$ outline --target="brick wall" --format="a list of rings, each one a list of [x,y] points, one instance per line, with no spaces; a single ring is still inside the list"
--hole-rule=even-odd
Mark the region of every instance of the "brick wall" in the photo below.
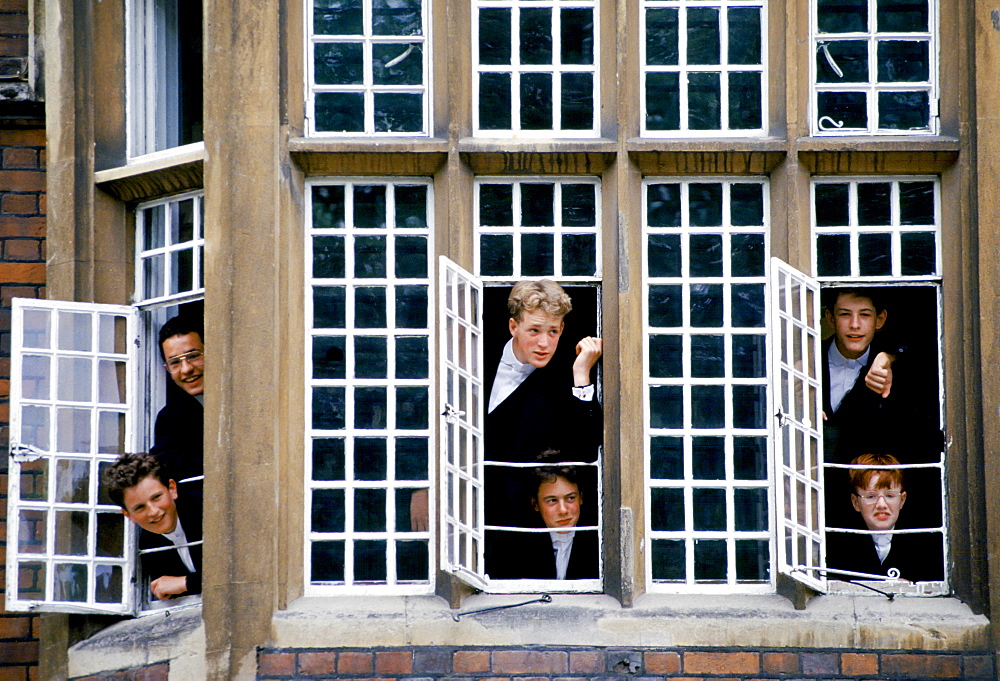
[[[45,294],[45,134],[43,129],[0,129],[0,541],[0,589],[6,584],[5,564],[6,560],[8,465],[7,455],[8,441],[10,371],[10,337],[11,297],[43,298]],[[37,678],[39,617],[0,612],[0,681],[33,681]],[[0,48],[4,47],[5,14],[2,9],[6,2],[0,2]],[[13,525],[8,532],[17,532]],[[21,584],[25,588],[30,588],[30,584]]]
[[[898,679],[954,679],[987,681],[996,679],[994,655],[989,652],[946,653],[931,651],[851,651],[796,649],[753,650],[739,649],[666,649],[540,648],[465,648],[433,647],[412,649],[354,649],[348,650],[286,649],[264,649],[258,655],[258,681],[329,679],[354,681],[642,681],[717,679],[748,681],[761,679],[845,679],[855,681]]]

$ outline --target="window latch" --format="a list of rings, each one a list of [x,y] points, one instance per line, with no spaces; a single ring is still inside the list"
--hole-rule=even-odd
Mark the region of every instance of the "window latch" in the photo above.
[[[450,404],[446,403],[445,409],[442,413],[442,415],[449,424],[458,424],[460,417],[465,415],[466,411],[457,410]]]
[[[47,452],[32,445],[24,444],[10,443],[10,458],[17,463],[26,463],[38,460],[44,456]]]
[[[536,603],[549,603],[553,600],[550,594],[545,594],[539,598],[518,603],[503,605],[489,607],[473,610],[455,613],[452,614],[452,619],[457,623],[463,615],[470,615],[505,609],[510,609]]]
[[[822,51],[827,63],[839,78],[843,78],[844,74],[842,70],[838,65],[832,56],[829,51],[828,45],[825,41],[819,44],[820,51]]]

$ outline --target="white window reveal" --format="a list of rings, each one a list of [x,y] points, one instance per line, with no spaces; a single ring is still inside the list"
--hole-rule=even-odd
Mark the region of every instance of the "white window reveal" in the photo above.
[[[308,184],[305,299],[307,392],[306,412],[306,521],[305,572],[309,594],[355,589],[388,589],[396,593],[428,593],[435,567],[432,552],[435,516],[428,467],[433,445],[430,330],[432,315],[430,283],[431,183],[419,179],[334,181],[317,179]]]
[[[642,37],[641,50],[643,69],[642,110],[642,134],[648,136],[706,135],[717,134],[761,135],[765,132],[763,122],[767,109],[766,64],[766,4],[761,0],[721,0],[714,2],[699,0],[645,0],[642,4]]]
[[[671,592],[767,592],[773,589],[773,542],[769,448],[767,345],[768,188],[765,181],[753,178],[740,181],[708,179],[649,179],[644,183],[645,381],[646,504],[647,570],[651,590]]]
[[[938,127],[937,96],[937,3],[933,0],[814,0],[812,21],[813,55],[811,67],[813,75],[812,132],[818,135],[899,134],[934,134]]]
[[[307,48],[309,133],[323,135],[381,135],[425,136],[429,133],[428,93],[429,55],[427,50],[428,22],[424,0],[315,0],[309,3]]]
[[[7,609],[89,613],[132,614],[137,603],[135,581],[135,531],[105,492],[101,479],[103,471],[123,452],[135,451],[136,434],[134,426],[135,382],[134,369],[137,350],[137,314],[129,307],[17,299],[13,301],[10,462],[7,557]]]
[[[599,42],[596,2],[592,0],[478,0],[473,5],[474,127],[478,136],[550,137],[554,134],[566,137],[596,137],[599,131],[598,108],[598,86],[595,47]]]

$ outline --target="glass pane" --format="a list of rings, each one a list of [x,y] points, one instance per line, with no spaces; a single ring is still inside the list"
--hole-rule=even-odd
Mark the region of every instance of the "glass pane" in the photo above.
[[[682,289],[680,285],[650,285],[648,297],[649,315],[649,325],[653,327],[680,327],[682,323]]]
[[[720,428],[725,426],[725,401],[724,386],[691,386],[691,427],[696,428]]]
[[[719,437],[693,437],[692,442],[692,474],[694,479],[703,480],[725,480],[725,438]]]
[[[817,96],[818,111],[817,118],[821,130],[833,130],[841,128],[852,129],[865,129],[868,123],[867,114],[867,95],[863,92],[819,92]]]
[[[765,335],[753,335],[733,334],[732,339],[732,368],[733,376],[737,378],[764,378],[766,373]]]
[[[60,452],[69,453],[91,453],[91,413],[88,409],[57,408],[56,412],[57,418],[57,447]]]
[[[123,598],[123,572],[121,567],[116,565],[101,565],[99,564],[95,566],[95,601],[98,603],[120,603]]]
[[[553,226],[555,222],[553,206],[554,206],[555,186],[550,183],[523,183],[521,187],[521,225],[526,226]]]
[[[400,480],[426,480],[428,476],[428,439],[421,437],[396,438],[395,444],[396,478]]]
[[[355,579],[359,582],[384,582],[386,578],[386,543],[383,539],[376,541],[356,541],[354,545]]]
[[[403,285],[395,287],[395,305],[396,327],[401,328],[428,328],[428,303],[427,286],[421,285]],[[380,326],[385,326],[384,318]]]
[[[383,337],[356,336],[354,340],[354,361],[356,378],[387,378],[388,359],[387,339]]]
[[[313,29],[316,34],[345,35],[360,35],[363,31],[362,0],[313,0],[314,13],[313,18]]]
[[[54,600],[58,601],[87,602],[87,569],[86,565],[70,564],[56,564],[54,570]]]
[[[596,225],[596,186],[589,184],[566,184],[561,187],[562,199],[562,225],[569,227],[587,227]]]
[[[511,30],[511,9],[504,9],[485,8],[479,10],[479,63],[485,65],[507,65],[511,63],[511,47],[512,43]]]
[[[520,10],[520,29],[519,33],[520,53],[520,60],[522,64],[540,65],[541,64],[552,64],[552,10],[548,8],[531,8],[525,7]]]
[[[594,63],[594,50],[593,37],[594,27],[593,10],[588,8],[571,8],[561,10],[561,64],[588,65]]]
[[[429,400],[427,387],[398,387],[396,391],[396,427],[400,429],[426,429],[428,425]]]
[[[88,512],[68,511],[55,511],[55,544],[54,553],[58,555],[69,555],[84,556],[88,554],[87,547],[87,541],[89,533],[89,516]]]
[[[406,237],[398,235],[395,240],[395,275],[399,278],[427,278],[427,238],[423,236]]]
[[[387,424],[387,389],[383,387],[355,387],[354,392],[354,427],[360,429],[385,429]]]
[[[357,278],[384,278],[386,274],[386,236],[359,236],[354,239],[354,247],[355,269],[354,275]]]
[[[648,225],[652,227],[680,227],[681,221],[680,184],[654,184],[647,187],[647,203],[646,210]]]
[[[745,489],[737,488],[734,492],[734,518],[736,531],[766,531],[768,527],[768,513],[767,490],[762,488]]]
[[[650,515],[650,526],[653,531],[684,531],[684,493],[683,489],[667,488],[651,488],[650,493],[651,502]]]
[[[849,276],[851,271],[850,246],[850,235],[844,234],[836,234],[832,235],[817,235],[817,254],[818,264],[817,271],[819,276]]]
[[[767,476],[767,450],[766,439],[762,437],[745,437],[739,436],[733,438],[733,455],[734,475],[735,479],[744,480],[765,480]]]
[[[49,399],[50,381],[50,361],[48,357],[22,354],[21,369],[22,374],[21,381],[21,390],[22,398],[44,400]]]
[[[386,185],[377,185],[371,186],[363,185],[354,187],[353,191],[354,209],[354,227],[362,228],[384,229],[386,225]]]
[[[69,357],[58,357],[58,382],[57,399],[65,401],[88,402],[92,400],[91,373],[91,358]]]
[[[345,476],[345,447],[344,440],[340,438],[317,438],[312,441],[312,480],[343,480]]]
[[[552,234],[522,234],[521,239],[521,273],[526,276],[554,276],[554,238]]]
[[[679,386],[652,386],[649,391],[650,421],[650,427],[655,428],[675,429],[683,426],[683,389]]]
[[[313,328],[317,329],[330,328],[344,328],[346,311],[345,288],[341,286],[333,287],[325,287],[315,286],[313,290]]]
[[[881,32],[927,32],[929,12],[927,0],[876,0],[876,18],[877,30]]]
[[[374,104],[374,126],[376,132],[393,133],[419,132],[423,130],[423,95],[418,93],[375,93],[373,98]]]
[[[653,334],[649,336],[649,368],[650,376],[656,378],[679,378],[683,376],[682,351],[682,337],[678,335]]]
[[[732,293],[732,323],[733,327],[754,328],[762,328],[765,324],[765,295],[764,284],[735,284],[731,287]]]
[[[587,73],[565,73],[562,77],[561,86],[561,128],[568,130],[587,130],[593,128],[594,112],[593,74]]]
[[[314,186],[312,190],[312,224],[315,229],[343,229],[345,222],[345,186]],[[318,242],[325,244],[335,244],[336,242],[323,241],[326,237],[314,238],[314,253]],[[314,276],[344,276],[341,274],[330,274]],[[324,247],[324,252],[333,246]],[[342,264],[339,271],[343,272]],[[342,254],[342,244],[340,248]]]
[[[717,183],[708,184],[692,183],[689,187],[689,200],[690,222],[691,226],[722,226],[722,185]]]
[[[680,236],[675,234],[650,234],[647,241],[648,245],[647,252],[649,277],[681,277],[681,259]]]
[[[868,49],[868,43],[864,41],[853,40],[851,41],[831,41],[822,43],[816,55],[816,77],[818,83],[865,83],[869,82]]]
[[[680,89],[678,73],[646,73],[646,125],[648,130],[678,130],[680,126]]]
[[[700,378],[713,377],[723,377],[725,373],[725,364],[724,337],[719,335],[691,335],[691,376]]]
[[[42,458],[34,461],[25,462],[20,465],[20,499],[27,500],[46,500],[49,494],[48,489],[48,469],[49,463],[47,459]]]
[[[312,395],[312,428],[317,429],[339,430],[345,427],[346,406],[345,401],[345,389],[341,387],[314,387]]]
[[[849,185],[845,183],[823,184],[815,186],[815,199],[814,214],[817,226],[846,226],[850,225],[849,214]]]
[[[725,489],[693,489],[692,498],[694,525],[695,531],[724,531],[726,527]]]
[[[733,277],[760,277],[765,275],[765,243],[763,234],[734,234],[731,238],[731,269]]]
[[[124,557],[125,536],[125,517],[119,513],[97,513],[97,528],[96,555],[102,557]]]
[[[46,552],[46,512],[35,510],[21,510],[19,515],[18,532],[18,553],[38,554]]]
[[[891,183],[859,183],[857,187],[858,197],[858,225],[889,225],[891,221]]]
[[[313,249],[313,277],[320,278],[341,278],[345,276],[345,265],[344,238],[340,236],[315,236],[312,241]]]
[[[18,582],[17,595],[19,599],[26,600],[40,600],[45,598],[45,563],[21,562],[18,565]]]
[[[49,326],[52,314],[47,310],[24,310],[22,321],[22,342],[24,347],[33,348],[48,349],[51,343]]]
[[[732,389],[733,395],[733,427],[739,429],[763,429],[767,427],[766,403],[766,387],[761,385],[733,385]]]
[[[34,446],[46,451],[50,449],[49,438],[50,429],[49,414],[49,409],[45,407],[36,407],[28,405],[23,405],[21,411],[21,444]]]
[[[714,8],[695,8],[688,8],[687,17],[687,64],[720,64],[720,41],[719,10]]]
[[[688,73],[688,125],[691,130],[715,130],[721,128],[721,92],[720,73]]]
[[[396,228],[419,229],[427,228],[427,185],[406,186],[398,184],[395,188],[395,202]]]
[[[817,17],[819,32],[826,33],[864,32],[868,29],[868,0],[817,0]]]
[[[723,306],[722,295],[723,285],[691,284],[689,288],[690,292],[690,303],[691,327],[721,327],[723,323]]]
[[[355,326],[359,328],[386,328],[386,291],[384,287],[378,286],[374,287],[357,287],[354,291],[354,300]]]
[[[527,130],[547,130],[553,128],[553,87],[551,74],[543,73],[523,73],[520,78],[521,128]]]
[[[862,234],[858,236],[859,267],[861,276],[887,276],[892,274],[891,241],[891,235],[886,233]]]
[[[511,75],[504,73],[484,73],[480,75],[479,104],[480,128],[484,130],[509,130],[512,126],[512,114]]]
[[[935,243],[935,237],[933,233],[927,232],[923,233],[902,233],[900,239],[901,243],[902,275],[927,275],[934,274],[936,270]]]
[[[726,542],[722,540],[715,540],[695,539],[694,544],[694,576],[696,581],[722,581],[726,580],[727,562]]]
[[[722,277],[722,236],[717,234],[691,234],[689,238],[689,255],[690,277]]]
[[[597,272],[596,252],[597,240],[594,234],[570,234],[562,236],[562,270],[564,276],[592,276]]]
[[[314,337],[313,342],[312,360],[313,364],[313,378],[345,378],[346,367],[345,356],[345,340],[343,336],[337,337]]]
[[[767,540],[760,539],[756,540],[736,540],[736,576],[738,581],[768,581],[770,573],[769,545]]]
[[[364,132],[364,95],[360,93],[355,93],[333,92],[335,93],[316,93],[315,98],[315,123],[317,131],[324,132]]]
[[[728,21],[728,64],[754,65],[761,64],[761,22],[760,9],[755,7],[735,7],[729,9],[727,17]]]
[[[92,316],[87,313],[80,313],[65,311],[58,311],[59,337],[57,349],[75,351],[91,351],[92,345]]]
[[[743,130],[758,129],[762,127],[762,90],[760,73],[754,72],[734,72],[729,75],[729,128],[736,130]]]
[[[313,541],[311,548],[311,582],[344,582],[344,555],[345,549],[343,541]]]
[[[412,379],[429,378],[429,362],[428,339],[424,337],[396,337],[395,364],[395,378]]]
[[[645,17],[646,23],[646,65],[677,65],[679,52],[678,47],[678,10],[670,8],[651,8],[646,11]]]
[[[929,80],[930,68],[929,43],[925,41],[879,41],[877,49],[878,82],[925,82]]]
[[[363,45],[359,43],[319,43],[314,46],[314,76],[316,84],[327,85],[363,85],[364,67]]]
[[[679,437],[651,437],[650,442],[650,479],[682,479],[684,475],[684,462],[683,439]]]
[[[90,464],[87,460],[71,459],[57,459],[56,464],[56,486],[53,501],[64,503],[89,503]]]
[[[421,14],[422,0],[373,0],[372,7],[372,30],[374,35],[420,35],[422,31]]]
[[[126,404],[126,362],[122,361],[98,360],[98,401],[105,404]]]
[[[928,128],[930,115],[929,102],[929,93],[925,91],[916,92],[880,92],[878,98],[879,126],[884,129],[905,130],[920,130]]]
[[[513,226],[513,186],[509,184],[481,184],[479,188],[479,204],[480,224],[486,226]]]
[[[343,532],[345,525],[344,489],[318,489],[312,492],[311,531],[316,532]]]
[[[396,541],[396,566],[397,580],[401,582],[418,581],[427,581],[429,572],[429,552],[427,540],[419,541]]]
[[[386,491],[382,489],[362,489],[354,489],[354,522],[356,531],[386,531]]]
[[[652,575],[654,580],[661,581],[684,581],[686,573],[685,544],[684,540],[669,540],[653,539],[652,544]]]
[[[144,209],[140,213],[142,220],[143,233],[144,237],[143,242],[143,250],[150,250],[162,247],[166,245],[165,213],[166,205],[160,205]]]
[[[899,182],[900,200],[900,222],[904,225],[935,225],[935,213],[934,182]]]
[[[112,353],[123,354],[127,351],[125,346],[126,318],[111,314],[98,314],[98,350],[102,353]]]

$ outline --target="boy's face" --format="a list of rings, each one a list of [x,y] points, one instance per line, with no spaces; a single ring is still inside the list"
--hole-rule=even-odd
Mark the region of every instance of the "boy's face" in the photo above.
[[[520,323],[513,318],[509,318],[509,329],[513,339],[512,349],[515,356],[521,363],[528,363],[537,368],[545,367],[551,359],[555,352],[564,327],[563,319],[553,316],[542,310],[537,310],[532,312],[523,312]]]
[[[537,497],[532,502],[534,507],[541,515],[546,527],[553,528],[571,528],[577,526],[579,521],[582,502],[581,496],[577,485],[560,476],[550,482],[544,482],[539,485]]]
[[[169,373],[175,384],[190,395],[195,396],[203,394],[204,346],[198,333],[194,332],[186,334],[171,336],[162,342],[162,349]],[[191,353],[198,355],[192,358]]]
[[[887,312],[877,313],[871,299],[847,293],[839,295],[832,310],[826,309],[827,322],[834,328],[836,346],[843,357],[855,360],[866,352],[874,337],[876,331],[882,328],[886,320]]]
[[[156,534],[162,534],[175,531],[177,523],[177,511],[175,502],[177,498],[177,490],[175,481],[171,479],[167,487],[155,477],[150,475],[134,486],[124,490],[124,515],[143,529]]]
[[[854,507],[862,516],[868,529],[872,531],[885,531],[893,529],[898,519],[899,513],[905,502],[906,494],[899,486],[880,489],[876,488],[880,475],[876,473],[872,476],[866,489],[857,488],[852,496],[852,503]]]

